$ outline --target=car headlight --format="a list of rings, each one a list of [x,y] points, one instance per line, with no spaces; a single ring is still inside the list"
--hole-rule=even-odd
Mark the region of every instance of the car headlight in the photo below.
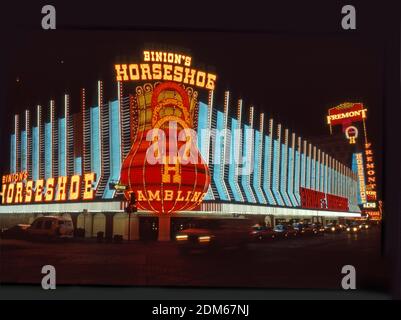
[[[183,241],[188,240],[188,235],[177,235],[176,238],[177,241]]]
[[[210,242],[211,238],[210,236],[200,236],[199,238],[198,236],[198,241],[201,242]]]
[[[353,231],[357,231],[359,229],[355,227],[354,226]]]
[[[335,231],[335,228],[333,227],[330,229],[333,231]]]
[[[345,230],[350,231],[350,228],[349,227]]]

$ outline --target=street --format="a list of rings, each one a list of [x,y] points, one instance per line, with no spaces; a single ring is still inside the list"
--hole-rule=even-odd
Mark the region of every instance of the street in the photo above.
[[[380,231],[375,229],[361,231],[358,235],[344,234],[326,234],[320,237],[299,237],[292,239],[269,241],[249,244],[248,250],[226,249],[213,253],[194,253],[190,255],[180,255],[174,242],[137,242],[117,244],[113,243],[98,243],[93,240],[77,240],[53,243],[47,242],[31,242],[20,240],[1,240],[0,281],[4,283],[19,283],[40,284],[42,278],[41,269],[44,264],[54,265],[57,273],[57,284],[92,285],[175,286],[294,288],[340,288],[342,276],[341,270],[344,265],[352,265],[356,268],[357,289],[385,290],[387,285],[387,266],[380,252]]]

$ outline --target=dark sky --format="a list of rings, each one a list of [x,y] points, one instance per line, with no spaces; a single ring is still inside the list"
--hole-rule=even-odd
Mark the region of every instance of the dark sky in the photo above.
[[[126,31],[76,30],[51,32],[31,31],[23,33],[11,43],[6,68],[6,104],[2,111],[1,124],[2,150],[9,150],[8,139],[14,113],[28,109],[33,110],[36,104],[47,106],[49,99],[54,98],[57,105],[61,106],[64,92],[70,92],[73,110],[79,110],[79,89],[86,86],[89,100],[95,102],[97,78],[105,82],[105,100],[115,99],[114,62],[142,62],[142,49],[152,47],[184,52],[193,56],[192,63],[195,68],[212,70],[218,74],[216,102],[222,102],[224,90],[229,89],[234,99],[242,97],[247,108],[250,104],[276,119],[305,138],[330,134],[325,122],[326,110],[345,101],[361,101],[368,107],[368,133],[379,153],[381,142],[382,65],[381,56],[382,48],[368,39],[356,36],[330,35],[298,35],[240,32],[186,32]],[[8,156],[6,164],[2,163],[2,171],[8,170]]]

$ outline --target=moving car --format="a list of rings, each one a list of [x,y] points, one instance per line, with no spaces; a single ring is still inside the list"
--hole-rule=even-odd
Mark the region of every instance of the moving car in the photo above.
[[[334,223],[330,223],[325,226],[325,231],[329,233],[338,233],[344,231],[345,228],[344,227]]]
[[[314,235],[324,235],[325,231],[325,230],[324,226],[319,223],[315,223],[311,224],[311,225],[314,231]]]
[[[361,228],[360,230],[360,225],[358,223],[354,222],[352,223],[350,223],[346,228],[346,232],[351,233],[356,233],[360,232]]]
[[[316,228],[311,224],[307,223],[295,223],[293,226],[299,235],[308,236],[316,235],[318,232]]]
[[[257,225],[256,225],[252,227],[250,233],[250,238],[254,240],[261,240],[274,239],[276,238],[276,234],[273,229],[273,228],[265,226]]]
[[[45,217],[40,217],[33,221],[33,222],[26,231],[28,236],[31,238],[45,238],[49,239],[68,238],[73,238],[74,233],[74,229],[72,221],[61,216],[43,216]]]
[[[253,224],[251,220],[244,218],[199,218],[193,220],[190,228],[184,229],[178,232],[175,237],[176,242],[181,253],[185,254],[195,250],[202,250],[206,251],[214,249],[221,249],[230,247],[239,248],[245,248],[251,239],[249,233],[249,231]]]
[[[278,224],[273,229],[276,234],[276,237],[286,238],[293,237],[297,236],[298,232],[298,231],[293,228],[292,226],[283,224]]]
[[[365,222],[366,223],[361,223],[359,226],[359,227],[361,230],[365,230],[370,228],[370,225],[369,224]]]
[[[18,224],[14,226],[4,230],[1,233],[1,238],[6,239],[22,239],[26,238],[27,233],[26,230],[31,226],[28,224]]]

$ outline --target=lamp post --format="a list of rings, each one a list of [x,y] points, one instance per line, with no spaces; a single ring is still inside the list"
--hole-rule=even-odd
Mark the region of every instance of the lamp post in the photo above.
[[[131,239],[131,213],[133,212],[137,212],[136,199],[135,193],[132,191],[130,191],[129,194],[129,204],[127,208],[125,209],[128,214],[128,241],[132,240]]]
[[[127,207],[123,210],[128,214],[128,241],[130,241],[131,235],[131,213],[136,212],[137,212],[137,208],[136,197],[134,191],[131,190],[126,193],[123,192],[127,190],[127,186],[119,183],[117,182],[110,182],[109,185],[110,189],[112,189],[116,190],[117,194],[121,195],[125,195],[125,197],[128,201],[129,203]]]

